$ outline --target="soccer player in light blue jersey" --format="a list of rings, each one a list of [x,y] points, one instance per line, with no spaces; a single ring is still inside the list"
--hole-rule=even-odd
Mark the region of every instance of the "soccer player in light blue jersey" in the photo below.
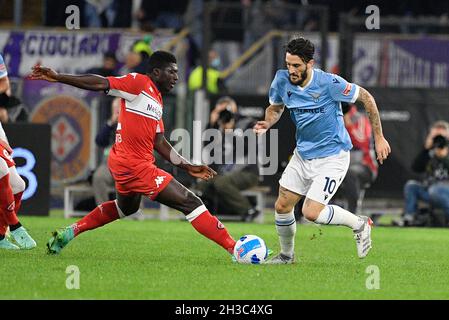
[[[352,147],[350,138],[345,128],[340,102],[363,102],[373,129],[377,159],[382,164],[391,152],[389,144],[383,135],[378,109],[374,98],[367,90],[336,75],[313,68],[314,45],[308,40],[301,37],[291,40],[287,45],[285,58],[287,69],[277,71],[268,95],[270,104],[266,110],[265,119],[256,123],[253,130],[258,134],[263,134],[279,120],[286,107],[296,127],[296,147],[293,155],[280,180],[279,195],[275,204],[275,222],[280,241],[281,252],[266,263],[275,264],[287,264],[295,262],[294,251],[294,239],[296,231],[296,223],[294,215],[294,207],[302,197],[306,197],[302,210],[306,219],[319,224],[343,225],[349,227],[353,230],[359,258],[365,258],[371,247],[371,219],[364,216],[358,216],[338,206],[328,204],[343,180],[349,167],[349,151]]]

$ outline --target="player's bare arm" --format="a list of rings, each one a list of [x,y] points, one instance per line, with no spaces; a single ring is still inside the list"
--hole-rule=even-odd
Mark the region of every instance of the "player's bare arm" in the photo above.
[[[387,140],[384,138],[378,109],[375,101],[373,96],[364,88],[360,87],[359,95],[358,96],[357,101],[362,102],[367,113],[373,130],[375,142],[375,147],[378,161],[382,164],[391,152],[391,149]]]
[[[8,76],[4,76],[6,77],[0,78],[0,94],[4,93],[9,94],[10,88]]]
[[[203,165],[195,165],[191,163],[186,159],[179,154],[166,139],[163,133],[156,134],[155,144],[154,146],[156,151],[165,159],[174,165],[187,171],[190,175],[204,180],[208,180],[214,177],[217,173],[213,170],[207,166]]]
[[[104,91],[109,89],[109,81],[104,77],[97,75],[87,74],[89,75],[76,75],[60,74],[50,68],[39,66],[34,66],[32,69],[32,74],[30,75],[30,79],[35,80],[43,80],[51,82],[58,82],[74,86],[82,89],[94,91]]]
[[[271,105],[266,109],[265,116],[265,120],[257,122],[254,127],[253,130],[256,134],[262,134],[264,133],[275,124],[278,122],[281,117],[285,107],[284,105]]]

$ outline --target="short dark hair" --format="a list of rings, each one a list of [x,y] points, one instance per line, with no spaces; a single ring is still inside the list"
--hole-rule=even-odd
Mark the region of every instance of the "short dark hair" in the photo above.
[[[313,43],[309,40],[306,39],[302,37],[298,37],[289,41],[287,45],[286,46],[286,52],[299,57],[306,63],[308,63],[313,57],[315,50]]]
[[[171,63],[177,63],[176,57],[172,54],[170,52],[162,51],[156,51],[150,56],[149,61],[148,68],[148,72],[151,73],[155,68],[162,69]]]

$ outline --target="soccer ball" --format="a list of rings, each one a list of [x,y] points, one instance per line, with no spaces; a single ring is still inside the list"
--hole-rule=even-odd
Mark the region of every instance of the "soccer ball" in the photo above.
[[[268,253],[268,249],[263,239],[257,236],[253,235],[245,235],[240,238],[236,243],[234,250],[234,257],[238,263],[247,264],[259,264],[264,262],[267,257]]]

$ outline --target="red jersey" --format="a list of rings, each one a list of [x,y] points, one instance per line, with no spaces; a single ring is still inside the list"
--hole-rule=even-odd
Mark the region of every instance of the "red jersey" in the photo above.
[[[122,98],[120,112],[116,132],[116,140],[110,152],[108,159],[108,165],[115,182],[117,192],[123,195],[144,194],[154,200],[158,195],[170,182],[173,178],[170,174],[156,167],[153,153],[156,134],[165,131],[162,119],[163,105],[161,94],[151,79],[143,74],[132,73],[121,77],[108,77],[110,88],[108,94],[114,96]]]
[[[363,153],[363,164],[370,168],[374,176],[377,176],[378,170],[378,165],[375,156],[375,152],[373,148],[372,129],[371,125],[367,116],[362,114],[358,112],[356,107],[352,106],[348,112],[351,120],[351,124],[346,124],[346,128],[348,132],[352,142],[354,150],[361,150]]]
[[[114,96],[122,98],[121,102],[121,106],[116,133],[116,140],[110,153],[118,160],[145,160],[154,163],[155,159],[153,153],[154,145],[156,134],[164,132],[164,127],[162,118],[163,110],[163,105],[162,96],[160,92],[153,82],[148,76],[136,73],[131,73],[127,75],[119,77],[108,77],[110,88],[108,94]]]

